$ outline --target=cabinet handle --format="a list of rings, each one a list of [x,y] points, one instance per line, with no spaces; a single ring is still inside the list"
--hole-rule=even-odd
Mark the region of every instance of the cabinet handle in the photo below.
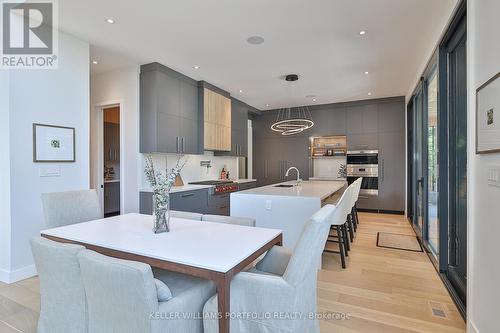
[[[181,197],[184,198],[194,196],[194,193],[189,193],[185,194],[182,194]]]
[[[264,163],[265,178],[269,177],[268,176],[268,169],[267,160],[265,160]]]
[[[179,150],[179,138],[177,135],[176,140],[176,151],[178,154]]]
[[[109,154],[108,152],[109,157],[109,161],[113,160],[112,159],[112,151],[110,147],[109,150]]]
[[[114,149],[114,159],[116,162],[117,158],[117,151],[118,150]]]
[[[382,175],[381,179],[382,177],[381,181],[384,182],[385,178],[385,161],[383,158],[381,161],[381,177]]]
[[[358,196],[358,199],[369,199],[369,197],[365,196]]]
[[[184,153],[185,149],[184,141],[184,137],[181,138],[182,146],[182,153]]]
[[[220,209],[225,209],[229,207],[226,205],[222,206],[220,206]]]

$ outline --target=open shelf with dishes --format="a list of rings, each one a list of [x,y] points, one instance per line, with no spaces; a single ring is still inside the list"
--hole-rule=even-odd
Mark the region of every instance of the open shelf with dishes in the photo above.
[[[320,159],[340,157],[346,156],[347,145],[346,142],[346,136],[325,136],[321,137],[310,137],[310,146],[311,158],[316,159]]]

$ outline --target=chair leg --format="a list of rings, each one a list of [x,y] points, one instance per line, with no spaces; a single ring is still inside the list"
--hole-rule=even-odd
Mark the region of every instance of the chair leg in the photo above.
[[[347,221],[347,225],[349,233],[350,242],[352,243],[354,240],[354,234],[353,223],[353,219],[351,214],[349,214],[348,217]]]
[[[341,264],[343,269],[347,268],[346,267],[346,264],[345,259],[346,255],[344,239],[345,239],[343,230],[342,226],[338,226],[337,228],[337,232],[339,240],[339,249],[341,260]]]
[[[345,250],[346,250],[345,253],[347,257],[350,250],[350,243],[347,228],[347,222],[340,226],[338,226],[342,228],[343,242],[344,240]]]
[[[356,219],[357,219],[354,206],[353,205],[351,212],[352,222],[351,220],[352,224],[353,228],[354,228],[354,232],[357,232],[357,223]]]
[[[359,224],[359,220],[357,208],[357,206],[355,203],[354,208],[355,216],[356,224]]]

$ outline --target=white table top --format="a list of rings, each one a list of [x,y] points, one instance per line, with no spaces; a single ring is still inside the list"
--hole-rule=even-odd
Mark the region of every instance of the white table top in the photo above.
[[[267,195],[276,196],[307,197],[318,198],[322,200],[328,197],[343,188],[347,181],[303,181],[300,186],[286,187],[276,187],[277,184],[270,185],[251,189],[233,193],[231,193],[231,196],[250,195]],[[291,184],[295,185],[297,181],[290,181],[279,184]]]
[[[153,219],[152,215],[134,214],[127,214],[118,216],[56,228],[41,231],[42,234],[125,252],[216,271],[225,273],[280,234],[281,230],[251,227],[174,218],[170,219],[170,233],[153,234]]]

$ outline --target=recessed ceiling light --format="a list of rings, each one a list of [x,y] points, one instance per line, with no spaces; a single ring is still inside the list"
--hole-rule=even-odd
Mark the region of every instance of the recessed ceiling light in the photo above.
[[[196,65],[192,67],[197,70],[198,69],[200,69],[200,66]]]
[[[239,93],[243,93],[243,90],[241,89],[240,88]]]
[[[92,62],[95,66],[96,64],[97,66],[98,62],[97,60],[93,60]]]
[[[372,92],[368,92],[368,95],[371,96],[372,94]]]
[[[366,33],[366,31],[365,30],[361,30],[359,33],[359,35],[365,35]]]
[[[266,104],[266,107],[269,107],[269,104]]]
[[[247,42],[250,44],[254,45],[258,45],[264,43],[264,38],[260,36],[252,36],[248,38],[247,37]]]
[[[110,18],[108,18],[107,17],[106,22],[110,24],[114,24],[115,22],[115,20]]]
[[[364,74],[367,75],[370,73],[367,71],[365,71]]]
[[[312,101],[315,102],[316,102],[316,98],[313,98]]]

